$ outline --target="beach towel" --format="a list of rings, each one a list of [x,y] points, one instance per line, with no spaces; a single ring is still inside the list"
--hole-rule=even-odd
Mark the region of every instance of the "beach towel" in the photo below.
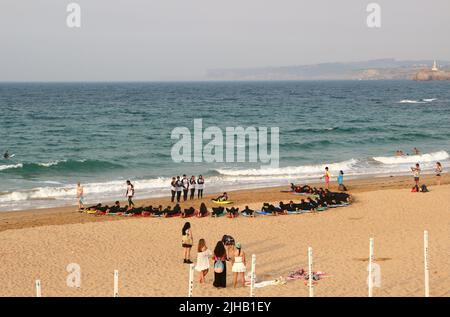
[[[272,215],[273,215],[272,213],[263,211],[262,210],[258,210],[254,212],[257,214],[265,216]]]

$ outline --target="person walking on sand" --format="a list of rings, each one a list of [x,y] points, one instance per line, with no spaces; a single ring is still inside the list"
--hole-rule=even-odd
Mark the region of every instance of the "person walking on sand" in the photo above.
[[[207,248],[206,244],[205,239],[200,239],[198,243],[198,249],[197,260],[195,268],[196,271],[200,272],[199,284],[200,283],[201,284],[205,282],[206,275],[208,274],[210,266],[209,260],[213,253]]]
[[[176,178],[174,177],[172,177],[172,180],[170,185],[171,191],[171,202],[173,203],[175,198],[176,192]]]
[[[245,252],[242,251],[241,243],[237,243],[235,247],[234,254],[232,261],[233,283],[234,288],[238,287],[237,286],[237,281],[240,275],[240,279],[243,287],[245,286],[246,261]]]
[[[213,286],[217,288],[226,288],[226,279],[227,275],[226,270],[226,256],[227,258],[226,251],[224,245],[222,241],[218,241],[214,250],[214,279]]]
[[[133,201],[132,200],[134,196],[135,193],[134,186],[131,182],[132,181],[128,180],[126,181],[127,187],[126,196],[128,200],[128,207],[131,208],[135,206]]]
[[[344,172],[341,170],[339,173],[338,177],[337,178],[338,186],[338,190],[341,191],[347,191],[347,189],[343,183],[344,179]]]
[[[439,187],[441,184],[441,175],[443,171],[442,165],[439,161],[438,163],[437,161],[435,169],[437,184]]]
[[[202,199],[203,198],[203,194],[204,184],[205,181],[202,175],[199,175],[198,179],[197,180],[197,186],[196,186],[198,193],[198,199]]]
[[[184,259],[183,263],[187,264],[191,264],[192,262],[190,259],[190,252],[193,245],[193,236],[191,228],[191,224],[188,222],[186,222],[183,227],[182,230],[182,246],[184,250]]]
[[[420,177],[421,169],[419,163],[416,163],[415,167],[411,167],[412,172],[413,172],[415,184],[417,186],[419,186]]]
[[[323,177],[325,180],[325,188],[328,189],[329,189],[329,184],[331,175],[329,171],[329,168],[327,167],[325,167],[325,172],[323,176]]]
[[[78,210],[83,210],[84,208],[84,191],[83,187],[80,182],[77,182],[77,186],[76,191],[78,203]]]

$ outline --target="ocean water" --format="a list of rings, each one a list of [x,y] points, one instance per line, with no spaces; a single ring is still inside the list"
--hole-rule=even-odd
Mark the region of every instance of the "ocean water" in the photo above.
[[[75,204],[75,182],[80,181],[84,184],[87,202],[108,201],[125,198],[125,179],[131,179],[136,185],[136,199],[169,195],[170,176],[203,174],[206,178],[206,192],[287,184],[292,181],[299,182],[317,181],[327,165],[335,176],[338,170],[344,170],[346,177],[354,177],[410,174],[409,167],[419,161],[425,170],[431,172],[436,161],[442,161],[445,170],[449,165],[450,141],[450,82],[378,81],[316,81],[312,82],[234,82],[146,83],[0,83],[0,152],[7,150],[15,157],[8,160],[0,159],[0,210],[15,210]],[[176,141],[171,139],[172,128],[183,126],[193,129],[193,119],[203,118],[203,127],[280,127],[280,168],[260,168],[261,163],[174,163],[171,157],[171,149]],[[394,153],[398,148],[410,154],[413,147],[418,147],[424,155],[395,158]]]

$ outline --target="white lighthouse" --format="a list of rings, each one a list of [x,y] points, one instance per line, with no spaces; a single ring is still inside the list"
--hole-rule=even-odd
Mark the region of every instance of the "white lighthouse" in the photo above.
[[[437,64],[435,59],[431,70],[434,71],[438,71],[438,69]]]

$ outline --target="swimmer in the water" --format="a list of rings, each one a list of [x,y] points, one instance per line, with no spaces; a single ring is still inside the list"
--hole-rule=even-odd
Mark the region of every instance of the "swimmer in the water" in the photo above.
[[[4,159],[9,159],[10,157],[9,151],[7,150],[4,154],[4,156],[3,154]]]

